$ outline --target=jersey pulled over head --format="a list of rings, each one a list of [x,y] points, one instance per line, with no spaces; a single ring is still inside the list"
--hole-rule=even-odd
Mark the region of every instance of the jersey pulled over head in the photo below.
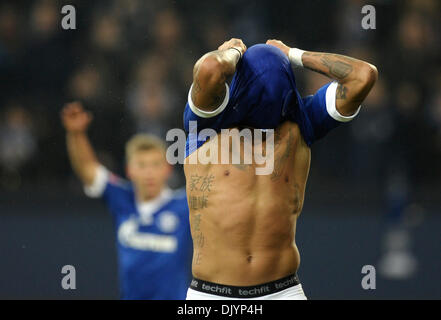
[[[210,128],[218,132],[222,129],[227,129],[240,126],[251,127],[258,129],[274,129],[283,122],[289,120],[298,124],[305,142],[310,146],[313,142],[321,138],[342,122],[350,121],[357,115],[358,111],[352,116],[342,116],[336,109],[336,96],[337,82],[330,82],[318,90],[315,94],[302,98],[297,89],[294,74],[288,57],[279,49],[271,45],[259,44],[251,47],[246,51],[239,63],[230,85],[226,84],[226,95],[222,103],[216,110],[208,112],[202,110],[195,106],[191,99],[191,88],[188,97],[188,101],[184,111],[184,127],[188,135],[186,153],[186,157],[203,145],[208,138],[200,139],[198,134],[202,129]],[[197,125],[194,130],[190,124],[193,120]]]

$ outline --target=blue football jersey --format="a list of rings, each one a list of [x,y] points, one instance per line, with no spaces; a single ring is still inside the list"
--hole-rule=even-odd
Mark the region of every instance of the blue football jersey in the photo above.
[[[189,222],[189,214],[185,190],[173,191],[167,188],[161,192],[160,196],[151,201],[143,203],[137,203],[133,187],[131,183],[109,172],[103,167],[99,167],[97,175],[93,184],[85,188],[86,194],[92,197],[102,197],[113,215],[116,234],[121,294],[123,299],[184,300],[191,278],[191,267],[192,245]]]
[[[359,110],[352,116],[341,116],[336,109],[335,100],[337,82],[331,82],[322,87],[313,95],[302,98],[297,89],[294,75],[288,57],[279,49],[273,46],[258,43],[247,50],[238,64],[230,85],[226,84],[226,95],[224,101],[216,110],[209,112],[201,110],[194,105],[191,99],[191,88],[188,96],[188,100],[184,112],[184,127],[188,135],[187,140],[186,157],[202,145],[209,138],[201,138],[199,134],[201,130],[208,128],[213,129],[218,132],[222,129],[244,126],[260,129],[274,129],[283,122],[289,120],[298,124],[305,142],[310,146],[313,142],[321,138],[342,122],[350,121],[357,115]]]

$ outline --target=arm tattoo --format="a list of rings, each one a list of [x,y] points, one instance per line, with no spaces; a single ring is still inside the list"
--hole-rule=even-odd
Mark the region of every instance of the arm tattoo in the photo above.
[[[341,84],[340,83],[337,87],[336,92],[336,99],[343,99],[343,100],[347,98],[346,93],[347,95],[348,90],[349,89],[345,86]]]
[[[213,95],[211,104],[209,105],[217,107],[220,106],[224,99],[225,99],[226,91],[225,86],[222,91],[220,91]]]
[[[326,53],[309,52],[305,52],[304,55],[314,57],[320,58],[320,62],[316,62],[316,64],[326,67],[328,71],[319,70],[317,66],[305,65],[305,67],[311,70],[336,79],[339,80],[344,80],[347,76],[351,74],[353,70],[351,63],[356,61],[356,59],[336,54]]]
[[[191,97],[194,102],[196,98],[196,95],[200,93],[201,91],[201,89],[198,77],[197,78],[197,74],[194,79],[194,84],[192,88]]]
[[[202,97],[203,102],[200,102],[204,105],[197,105],[201,108],[215,108],[220,106],[225,97],[226,93],[225,83],[235,72],[237,64],[240,58],[240,53],[236,50],[217,50],[208,53],[198,60],[193,70],[193,86],[191,92],[191,97],[194,103],[201,100],[197,99]],[[199,77],[200,67],[204,60],[209,57],[214,58],[221,63],[216,67],[216,75],[221,77],[216,78],[216,84],[212,83],[208,86],[203,79]],[[217,74],[218,71],[221,74]]]
[[[352,71],[352,66],[342,61],[333,61],[328,58],[328,57],[324,56],[321,60],[323,65],[324,65],[329,68],[329,71],[331,75],[338,79],[343,79],[347,77]]]
[[[225,85],[222,85],[219,89],[214,92],[213,91],[209,100],[208,106],[212,107],[216,107],[220,106],[222,102],[225,98],[226,92]],[[196,73],[194,77],[193,88],[192,86],[191,93],[191,98],[193,102],[197,100],[197,96],[201,93],[202,89],[200,83],[198,74]],[[226,79],[226,77],[223,73],[223,78]],[[205,106],[200,106],[203,107]]]

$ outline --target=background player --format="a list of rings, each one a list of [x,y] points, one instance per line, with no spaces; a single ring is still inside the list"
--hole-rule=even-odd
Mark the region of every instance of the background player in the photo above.
[[[247,50],[241,39],[231,39],[214,51],[203,56],[195,65],[192,86],[185,112],[185,126],[191,120],[197,121],[199,130],[210,127],[217,130],[242,126],[250,126],[256,128],[277,128],[274,133],[275,145],[273,156],[274,170],[271,175],[256,175],[254,169],[258,164],[204,164],[199,162],[199,154],[207,155],[207,150],[223,138],[198,141],[199,149],[190,151],[184,168],[186,176],[194,250],[192,271],[194,277],[186,299],[252,298],[265,299],[306,299],[296,273],[300,263],[300,256],[295,241],[296,222],[302,210],[311,157],[309,145],[343,122],[349,122],[359,113],[361,103],[367,95],[377,79],[377,71],[374,66],[362,61],[348,57],[329,53],[307,52],[297,49],[292,49],[277,40],[269,40],[266,45],[256,45]],[[297,90],[292,70],[294,66],[308,68],[336,80],[320,88],[316,94],[302,99]],[[214,147],[219,153],[210,153],[212,160],[220,162],[217,157],[225,152],[241,152],[219,143]],[[231,85],[226,83],[232,77]]]
[[[62,111],[62,119],[66,132],[68,154],[74,170],[84,185],[86,194],[91,197],[101,197],[105,201],[113,216],[116,228],[121,292],[124,299],[184,299],[189,282],[191,254],[191,241],[188,220],[188,208],[184,190],[171,191],[166,184],[172,170],[165,157],[165,144],[159,139],[150,135],[136,135],[128,141],[126,147],[127,175],[131,183],[108,171],[97,159],[86,132],[92,118],[91,114],[85,111],[80,103],[75,102],[66,105]]]

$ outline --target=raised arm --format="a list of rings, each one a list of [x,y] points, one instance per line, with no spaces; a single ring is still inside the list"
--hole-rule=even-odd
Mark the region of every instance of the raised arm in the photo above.
[[[92,119],[91,113],[85,111],[80,102],[74,102],[65,105],[61,113],[62,122],[66,130],[66,139],[69,158],[74,171],[84,185],[88,186],[92,184],[95,178],[99,164],[87,135],[86,131]]]
[[[339,113],[344,116],[349,116],[354,114],[357,110],[362,102],[366,97],[378,78],[378,73],[377,68],[373,65],[363,61],[339,54],[316,52],[311,52],[289,47],[282,42],[277,40],[268,40],[267,44],[273,45],[279,48],[287,55],[294,66],[301,66],[325,75],[337,81],[338,85],[336,95],[336,107]]]
[[[192,101],[196,107],[204,111],[212,111],[219,107],[224,99],[226,94],[226,81],[236,72],[236,66],[241,57],[246,52],[246,47],[240,39],[233,38],[223,44],[215,51],[210,52],[201,57],[195,64],[193,72],[193,83],[191,93],[191,97]]]

